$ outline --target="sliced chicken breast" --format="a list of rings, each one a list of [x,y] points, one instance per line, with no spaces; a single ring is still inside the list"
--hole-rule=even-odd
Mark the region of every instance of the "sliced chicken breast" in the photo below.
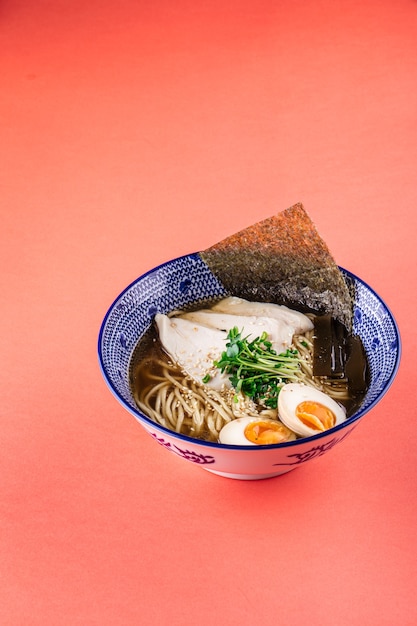
[[[230,296],[221,300],[212,307],[211,311],[226,313],[235,315],[254,316],[268,317],[280,320],[294,326],[294,334],[301,334],[309,330],[313,329],[313,323],[307,316],[302,313],[289,308],[285,306],[272,303],[252,302],[234,296]]]
[[[291,345],[294,332],[294,327],[289,325],[281,320],[271,318],[228,314],[207,309],[183,314],[179,317],[202,325],[227,332],[236,326],[242,332],[242,336],[247,337],[250,342],[263,334],[263,331],[267,333],[268,337],[277,353],[285,352]]]
[[[195,380],[201,383],[206,374],[210,373],[210,379],[207,384],[214,389],[220,389],[224,386],[231,388],[230,382],[227,376],[214,367],[213,361],[219,359],[226,346],[227,332],[202,325],[189,320],[178,317],[171,318],[162,314],[157,314],[155,318],[161,343],[166,351],[173,361],[178,363],[184,371]]]

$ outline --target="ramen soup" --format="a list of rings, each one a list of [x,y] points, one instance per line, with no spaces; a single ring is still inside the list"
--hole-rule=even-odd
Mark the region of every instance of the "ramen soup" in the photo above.
[[[233,445],[251,445],[274,444],[320,433],[342,422],[356,411],[365,395],[368,383],[368,368],[365,353],[359,338],[347,332],[344,326],[327,315],[305,314],[282,305],[249,301],[231,296],[197,311],[177,311],[168,315],[156,314],[153,326],[137,346],[132,356],[130,378],[132,392],[138,408],[156,422],[167,428],[191,437]]]

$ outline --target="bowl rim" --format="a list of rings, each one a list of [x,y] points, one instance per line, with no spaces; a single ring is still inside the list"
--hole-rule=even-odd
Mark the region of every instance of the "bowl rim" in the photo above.
[[[201,260],[198,252],[182,255],[164,262],[140,275],[123,289],[110,305],[101,323],[98,338],[98,359],[101,372],[105,382],[112,393],[123,407],[140,422],[145,422],[148,426],[180,441],[213,449],[222,450],[260,451],[264,450],[289,448],[303,444],[317,441],[343,430],[355,424],[376,405],[380,402],[391,386],[398,371],[401,359],[402,348],[401,337],[398,324],[391,310],[381,296],[364,280],[343,267],[338,266],[341,271],[350,278],[359,282],[368,290],[382,303],[391,319],[395,331],[397,346],[397,354],[393,369],[381,393],[364,409],[360,409],[350,418],[328,430],[311,436],[277,444],[270,444],[259,446],[225,444],[217,442],[211,442],[191,437],[171,430],[154,421],[138,409],[130,406],[120,394],[109,378],[107,374],[102,355],[102,340],[107,321],[116,305],[128,291],[147,276],[165,267],[182,259],[197,257]]]

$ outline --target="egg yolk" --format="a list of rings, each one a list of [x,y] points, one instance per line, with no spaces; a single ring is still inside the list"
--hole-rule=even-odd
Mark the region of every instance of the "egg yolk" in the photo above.
[[[312,429],[319,431],[324,431],[333,427],[336,422],[335,414],[329,408],[318,402],[312,401],[304,401],[297,406],[295,411],[296,415],[301,422]]]
[[[257,420],[249,423],[244,430],[244,434],[247,439],[253,443],[260,445],[277,444],[286,441],[291,437],[292,433],[289,429],[280,422],[266,421]]]

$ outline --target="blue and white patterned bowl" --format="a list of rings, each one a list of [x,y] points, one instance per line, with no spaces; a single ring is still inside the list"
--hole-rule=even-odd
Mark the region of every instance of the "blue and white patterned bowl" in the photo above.
[[[380,297],[362,280],[341,268],[345,278],[355,287],[354,332],[361,337],[368,357],[371,375],[371,383],[361,408],[350,418],[343,423],[325,432],[312,437],[275,445],[253,446],[225,445],[197,440],[171,431],[155,423],[138,409],[131,394],[129,383],[129,368],[133,351],[137,343],[149,328],[156,313],[167,313],[175,309],[181,309],[192,303],[214,301],[227,294],[224,288],[209,270],[198,254],[190,254],[165,263],[140,277],[124,290],[111,306],[105,317],[100,330],[98,346],[99,363],[105,380],[118,401],[133,415],[157,443],[188,462],[223,476],[242,479],[255,479],[271,477],[287,472],[316,457],[323,455],[346,437],[385,394],[393,381],[399,365],[401,347],[398,327],[390,311]]]

